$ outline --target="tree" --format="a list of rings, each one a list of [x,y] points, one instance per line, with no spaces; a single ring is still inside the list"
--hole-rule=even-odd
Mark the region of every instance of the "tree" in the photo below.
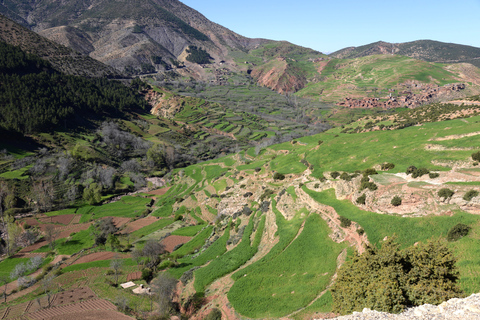
[[[41,180],[34,183],[32,189],[33,197],[36,202],[37,211],[41,211],[46,212],[52,209],[55,193],[52,181],[45,180]]]
[[[47,307],[50,306],[51,302],[52,290],[53,292],[54,286],[54,280],[55,276],[53,275],[46,275],[48,276],[44,277],[41,283],[41,286],[44,292],[47,296],[47,303],[48,303]]]
[[[457,284],[458,280],[458,272],[455,265],[456,261],[448,247],[446,241],[435,240],[401,250],[399,244],[393,239],[388,239],[381,244],[380,249],[369,244],[362,255],[357,254],[340,268],[337,280],[332,288],[333,306],[333,311],[345,314],[367,308],[387,312],[401,312],[407,306],[427,303],[438,304],[445,300],[455,297],[460,297],[462,293]]]
[[[157,265],[161,262],[160,255],[164,253],[165,253],[165,246],[158,241],[151,239],[153,240],[148,240],[145,244],[144,248],[142,250],[142,256],[146,258],[147,260],[146,266],[152,269],[153,270],[155,270]]]
[[[91,183],[88,187],[84,189],[83,194],[83,198],[88,204],[93,205],[99,204],[101,201],[101,187],[96,183]]]
[[[450,189],[446,188],[443,188],[439,190],[437,194],[438,194],[439,197],[444,198],[444,201],[451,198],[455,192]]]
[[[394,206],[400,206],[402,204],[402,200],[401,197],[397,196],[394,196],[391,201],[391,204]]]
[[[120,242],[118,238],[115,234],[112,233],[108,236],[107,241],[110,245],[113,251],[120,248]]]
[[[2,295],[4,299],[4,303],[8,302],[7,301],[7,289],[9,281],[9,277],[5,275],[0,277],[0,284],[3,286],[3,290]]]
[[[48,243],[51,250],[53,250],[55,246],[55,241],[59,233],[59,231],[52,225],[47,225],[46,229],[45,230],[45,238]]]
[[[118,277],[124,262],[123,260],[120,260],[118,256],[115,256],[113,260],[112,260],[110,264],[110,268],[114,270],[114,274],[115,286],[119,285],[118,284]]]
[[[476,152],[471,155],[472,159],[473,160],[479,162],[480,162],[480,151]]]
[[[158,304],[159,312],[162,315],[167,315],[171,309],[176,287],[178,280],[166,272],[162,273],[153,280],[151,284],[152,294],[156,299]]]

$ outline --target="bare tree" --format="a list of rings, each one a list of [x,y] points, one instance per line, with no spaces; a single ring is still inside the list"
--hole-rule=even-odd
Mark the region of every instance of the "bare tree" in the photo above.
[[[161,315],[167,315],[171,310],[176,287],[178,280],[169,274],[164,272],[152,281],[151,286],[151,292],[153,297],[156,298],[158,304],[159,310],[158,310]]]
[[[55,229],[55,227],[51,225],[47,225],[46,229],[45,230],[45,238],[48,243],[51,250],[53,250],[55,245],[55,241],[59,233],[59,231]]]
[[[50,306],[51,302],[51,298],[52,292],[54,288],[54,280],[55,276],[53,275],[49,275],[45,277],[44,277],[41,283],[41,286],[47,296],[48,306]]]
[[[7,290],[9,281],[9,277],[7,276],[1,276],[0,279],[0,283],[3,287],[3,291],[2,294],[4,299],[4,303],[8,302],[7,301]]]
[[[36,201],[37,211],[43,210],[45,212],[49,211],[53,207],[54,193],[54,189],[53,185],[51,181],[41,180],[34,183],[32,189],[33,197]]]
[[[120,273],[123,266],[124,261],[119,259],[118,255],[116,255],[110,264],[110,268],[114,270],[114,275],[115,285],[118,285],[118,277]]]

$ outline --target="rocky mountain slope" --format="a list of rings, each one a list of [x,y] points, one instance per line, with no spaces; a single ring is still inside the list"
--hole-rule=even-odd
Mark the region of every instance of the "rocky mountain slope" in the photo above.
[[[73,75],[78,75],[90,77],[119,77],[120,75],[118,71],[88,56],[79,53],[69,48],[43,37],[11,20],[0,14],[0,40],[12,45],[20,47],[24,51],[33,54],[50,62],[54,68],[61,72]]]
[[[480,67],[480,48],[452,43],[445,43],[437,41],[427,40],[419,40],[405,43],[390,43],[381,41],[358,47],[350,47],[342,49],[330,54],[331,57],[346,59],[364,57],[364,56],[380,54],[391,54],[407,56],[413,58],[430,62],[453,63],[458,63],[465,62]]]

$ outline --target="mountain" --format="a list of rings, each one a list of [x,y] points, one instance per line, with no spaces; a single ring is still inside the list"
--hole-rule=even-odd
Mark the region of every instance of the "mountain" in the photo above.
[[[19,47],[26,52],[37,56],[50,62],[57,71],[64,72],[71,75],[77,75],[93,77],[119,77],[120,73],[113,68],[85,55],[79,53],[69,48],[43,37],[11,20],[0,14],[0,40],[8,44]]]
[[[220,83],[221,73],[246,71],[262,85],[267,86],[279,92],[294,92],[305,86],[308,81],[317,74],[313,64],[298,66],[306,60],[302,55],[315,59],[326,56],[318,52],[284,42],[247,38],[210,21],[200,13],[176,0],[146,0],[142,1],[126,0],[119,1],[107,0],[92,0],[88,1],[66,0],[59,5],[51,0],[43,0],[38,2],[18,1],[1,3],[0,12],[51,40],[55,41],[129,74],[142,74],[158,72],[165,72],[199,80]],[[200,65],[191,59],[193,47],[203,50],[210,58]],[[297,58],[289,57],[295,53]]]
[[[329,56],[344,59],[348,59],[380,54],[391,54],[407,56],[413,58],[430,62],[453,63],[470,63],[480,68],[480,48],[452,43],[447,43],[429,40],[419,40],[417,41],[402,43],[390,43],[381,41],[358,47],[350,47],[339,50],[330,54]]]

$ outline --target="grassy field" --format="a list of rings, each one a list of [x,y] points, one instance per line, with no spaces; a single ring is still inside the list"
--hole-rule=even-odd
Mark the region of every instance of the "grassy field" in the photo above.
[[[241,314],[250,318],[281,317],[305,306],[314,299],[319,293],[325,289],[336,268],[336,258],[345,245],[335,243],[327,236],[331,231],[323,220],[317,215],[310,215],[306,218],[304,228],[297,238],[280,252],[266,260],[255,263],[247,270],[242,270],[234,276],[235,282],[228,294],[229,299],[236,310]],[[279,226],[279,236],[283,234]]]

